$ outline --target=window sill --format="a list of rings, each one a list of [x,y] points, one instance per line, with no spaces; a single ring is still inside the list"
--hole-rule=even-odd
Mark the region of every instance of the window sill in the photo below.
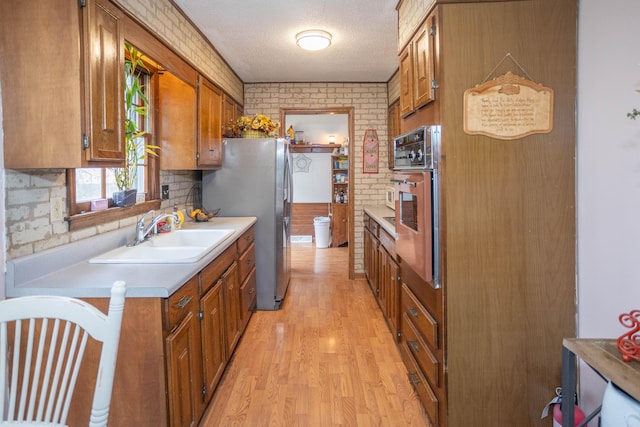
[[[100,211],[87,212],[71,216],[66,218],[69,224],[69,231],[74,231],[111,222],[145,213],[151,210],[156,210],[160,208],[162,201],[158,199],[136,204],[130,207],[115,207]]]

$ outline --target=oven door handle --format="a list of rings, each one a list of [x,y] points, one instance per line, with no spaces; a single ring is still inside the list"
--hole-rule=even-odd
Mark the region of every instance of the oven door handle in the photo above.
[[[412,181],[404,180],[391,179],[390,182],[398,183],[403,184],[410,185],[414,187],[418,186],[417,185],[417,183]]]

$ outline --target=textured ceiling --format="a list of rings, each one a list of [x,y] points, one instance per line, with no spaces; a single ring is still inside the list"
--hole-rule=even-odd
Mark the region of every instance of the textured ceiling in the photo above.
[[[262,82],[386,82],[397,68],[397,23],[396,0],[173,0],[211,42],[216,49],[245,83]],[[333,36],[332,45],[324,51],[310,52],[301,49],[296,45],[295,34],[306,29],[320,29],[330,32]]]

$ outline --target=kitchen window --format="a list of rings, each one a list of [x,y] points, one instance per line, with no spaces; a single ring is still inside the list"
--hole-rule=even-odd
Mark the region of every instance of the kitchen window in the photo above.
[[[91,201],[102,199],[107,199],[110,207],[112,193],[117,190],[114,168],[104,167],[67,169],[67,183],[69,190],[69,226],[70,230],[83,228],[87,226],[113,221],[153,209],[159,208],[159,163],[157,157],[146,154],[142,163],[138,164],[135,186],[139,194],[144,193],[146,201],[126,209],[116,208],[98,211],[91,211]],[[141,69],[140,78],[149,102],[147,116],[138,115],[138,128],[146,130],[146,134],[140,137],[145,139],[144,143],[139,145],[142,152],[145,145],[154,145],[154,114],[156,102],[157,68],[145,62],[147,70]]]

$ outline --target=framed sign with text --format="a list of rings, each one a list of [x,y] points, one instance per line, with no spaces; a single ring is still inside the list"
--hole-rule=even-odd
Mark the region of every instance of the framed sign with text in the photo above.
[[[554,94],[553,90],[508,72],[503,75],[470,89],[464,91],[464,132],[473,135],[484,135],[498,139],[509,140],[518,139],[536,133],[549,133],[553,128],[553,102]]]

